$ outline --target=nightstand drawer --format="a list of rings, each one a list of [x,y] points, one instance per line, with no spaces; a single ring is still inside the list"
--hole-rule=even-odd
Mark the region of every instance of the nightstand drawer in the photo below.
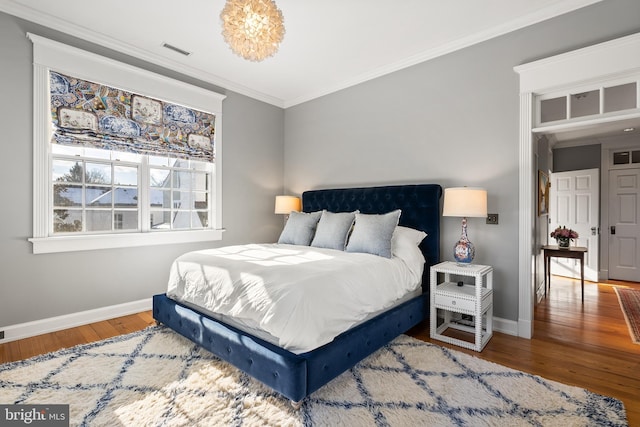
[[[451,296],[445,295],[435,294],[435,303],[436,307],[448,309],[453,310],[475,311],[475,300],[469,300]]]

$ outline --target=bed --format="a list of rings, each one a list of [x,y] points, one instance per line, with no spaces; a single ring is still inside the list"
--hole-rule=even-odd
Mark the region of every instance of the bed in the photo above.
[[[191,305],[178,302],[168,297],[166,293],[153,296],[153,315],[157,322],[165,325],[270,387],[292,401],[297,403],[369,355],[425,319],[428,312],[428,267],[439,262],[440,210],[441,187],[436,184],[417,184],[388,186],[316,190],[304,192],[302,196],[302,212],[312,212],[324,210],[332,212],[352,212],[357,210],[365,214],[382,214],[397,209],[402,211],[397,225],[424,231],[428,235],[419,246],[426,261],[422,281],[422,292],[342,333],[326,344],[309,351],[295,353],[216,317]]]

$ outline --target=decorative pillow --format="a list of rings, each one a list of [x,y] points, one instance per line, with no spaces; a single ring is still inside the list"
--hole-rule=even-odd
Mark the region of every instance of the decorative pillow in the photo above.
[[[318,223],[315,235],[310,245],[316,247],[334,249],[344,251],[347,242],[347,238],[354,222],[357,211],[354,212],[334,213],[324,210]]]
[[[401,212],[401,210],[396,210],[386,214],[378,215],[357,213],[354,226],[346,248],[346,252],[358,252],[369,253],[387,258],[391,258],[391,241],[393,233],[398,223]]]
[[[321,216],[322,212],[320,211],[310,213],[298,212],[292,211],[279,238],[278,243],[283,244],[288,244],[309,246],[313,238],[317,224]]]
[[[397,226],[393,234],[392,241],[392,256],[402,259],[409,269],[420,279],[424,270],[425,258],[418,246],[427,235],[425,232],[407,227]]]
[[[392,240],[392,254],[394,254],[395,250],[400,247],[401,248],[407,245],[417,246],[427,237],[427,233],[420,230],[415,229],[408,227],[401,226],[397,226],[393,233]]]

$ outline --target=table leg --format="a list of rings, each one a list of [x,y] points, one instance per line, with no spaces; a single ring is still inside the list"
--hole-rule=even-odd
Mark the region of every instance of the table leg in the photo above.
[[[581,272],[581,289],[582,303],[584,303],[584,255],[580,258]]]
[[[544,288],[545,297],[546,299],[547,293],[547,285],[548,281],[547,280],[548,268],[547,261],[548,263],[548,258],[546,252],[545,252],[543,257],[544,259],[544,284],[545,290]]]

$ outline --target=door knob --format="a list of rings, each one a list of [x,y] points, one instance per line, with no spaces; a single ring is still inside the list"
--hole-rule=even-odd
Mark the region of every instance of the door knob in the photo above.
[[[610,229],[610,233],[611,235],[615,235],[616,233],[616,228],[615,226],[611,226]]]

